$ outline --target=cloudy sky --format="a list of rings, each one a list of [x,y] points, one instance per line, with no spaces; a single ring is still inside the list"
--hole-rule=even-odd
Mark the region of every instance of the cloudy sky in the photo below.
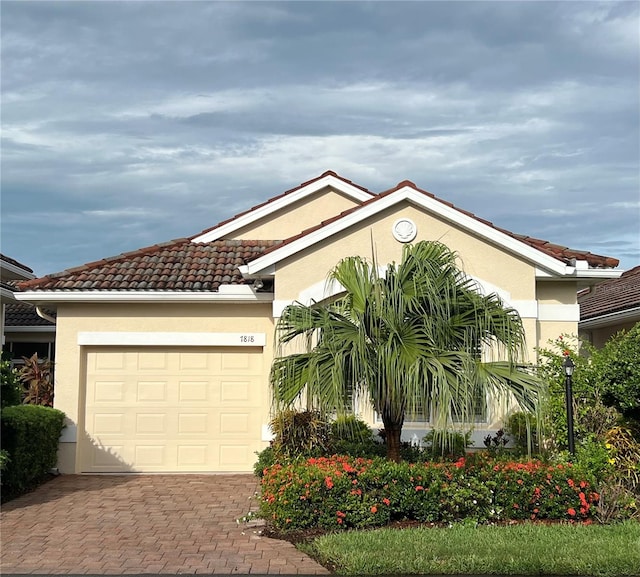
[[[622,269],[640,264],[640,3],[636,2],[146,2],[2,1],[2,252],[45,274],[159,242],[191,235],[330,169],[378,193],[407,178],[434,194],[510,230],[620,259]]]

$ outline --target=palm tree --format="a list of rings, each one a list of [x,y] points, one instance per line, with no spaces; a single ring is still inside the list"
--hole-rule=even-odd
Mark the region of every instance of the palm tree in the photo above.
[[[379,275],[377,266],[360,257],[343,259],[331,272],[328,279],[342,284],[344,292],[334,301],[306,306],[298,303],[287,306],[277,324],[278,342],[281,348],[302,341],[305,345],[303,352],[279,356],[272,364],[271,382],[276,402],[281,406],[292,406],[304,398],[312,407],[335,413],[348,411],[354,395],[368,399],[384,423],[388,459],[400,460],[400,440],[405,417],[419,412],[429,405],[433,420],[445,429],[453,420],[466,422],[471,419],[479,402],[486,402],[487,397],[512,399],[520,409],[535,409],[539,383],[518,364],[524,350],[525,333],[517,311],[505,307],[496,294],[485,296],[479,293],[475,284],[456,267],[456,254],[440,243],[425,241],[404,248],[400,264],[389,264],[384,275]]]

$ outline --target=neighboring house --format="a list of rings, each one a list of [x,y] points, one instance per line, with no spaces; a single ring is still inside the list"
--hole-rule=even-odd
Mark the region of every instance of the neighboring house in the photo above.
[[[53,359],[54,354],[55,332],[54,312],[50,310],[41,310],[39,315],[35,306],[17,301],[14,296],[17,282],[36,278],[32,269],[21,263],[4,255],[0,255],[0,287],[2,299],[2,346],[3,356],[7,356],[16,364],[20,364],[22,357],[30,357],[36,352],[40,358],[46,357]]]
[[[373,256],[382,264],[400,260],[403,244],[424,239],[439,240],[459,254],[462,268],[487,292],[495,292],[520,313],[527,335],[529,360],[535,360],[535,347],[563,333],[576,333],[580,313],[575,294],[581,288],[619,275],[617,259],[574,250],[530,237],[514,234],[440,199],[407,181],[377,195],[330,171],[193,236],[129,252],[21,284],[20,300],[57,309],[56,373],[55,405],[69,417],[58,455],[62,472],[103,472],[250,471],[256,454],[272,438],[269,429],[271,398],[268,382],[270,365],[277,352],[274,336],[275,323],[286,305],[296,301],[312,304],[338,293],[338,287],[326,285],[327,272],[342,258],[353,255]],[[502,415],[491,406],[477,430],[498,429]],[[425,434],[429,423],[406,423],[406,437]],[[381,427],[371,409],[359,407],[373,427]]]
[[[597,348],[601,348],[611,336],[622,330],[628,330],[640,321],[640,265],[625,272],[617,279],[612,279],[590,288],[585,289],[579,292],[578,299],[580,310],[579,334],[581,338],[590,342]]]

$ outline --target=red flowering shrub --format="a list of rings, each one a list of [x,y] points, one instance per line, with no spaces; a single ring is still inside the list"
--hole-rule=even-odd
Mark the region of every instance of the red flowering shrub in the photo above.
[[[346,457],[313,458],[287,466],[277,465],[267,469],[263,477],[260,515],[277,529],[283,531],[319,527],[326,529],[382,526],[393,520],[405,519],[426,522],[447,522],[472,519],[478,522],[487,522],[514,519],[592,520],[599,497],[586,478],[577,478],[570,465],[550,465],[537,461],[503,461],[479,455],[460,459],[454,463],[396,463],[381,459],[361,459]]]

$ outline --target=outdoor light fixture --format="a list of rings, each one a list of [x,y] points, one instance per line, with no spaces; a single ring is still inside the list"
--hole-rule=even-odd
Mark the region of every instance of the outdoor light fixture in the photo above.
[[[259,290],[263,288],[264,286],[264,284],[262,280],[260,279],[255,279],[252,286],[255,290]]]
[[[570,356],[567,355],[562,365],[566,376],[565,383],[565,394],[567,418],[568,446],[569,451],[572,455],[575,454],[573,420],[573,403],[572,382],[572,378],[575,367],[575,365]]]

